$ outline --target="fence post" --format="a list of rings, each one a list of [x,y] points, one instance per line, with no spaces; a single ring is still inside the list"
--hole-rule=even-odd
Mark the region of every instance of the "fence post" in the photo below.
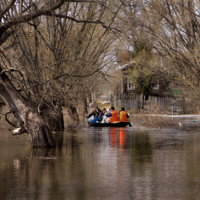
[[[117,95],[116,96],[115,94],[114,99],[113,105],[115,108],[117,100]]]
[[[113,95],[111,93],[110,98],[110,104],[113,105]]]

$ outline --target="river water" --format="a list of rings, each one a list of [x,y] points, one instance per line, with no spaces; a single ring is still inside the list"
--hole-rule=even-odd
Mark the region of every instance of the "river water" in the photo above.
[[[30,140],[27,134],[13,137],[7,130],[2,130],[0,136],[0,199],[5,200],[15,199],[16,200],[91,200],[127,200],[131,199],[144,200],[177,200],[200,199],[200,137],[199,130],[190,129],[178,130],[174,129],[146,130],[140,130],[133,127],[121,128],[105,128],[82,127],[78,128],[68,128],[63,132],[54,133],[54,137],[58,146],[54,149],[39,148],[33,149],[30,145]]]

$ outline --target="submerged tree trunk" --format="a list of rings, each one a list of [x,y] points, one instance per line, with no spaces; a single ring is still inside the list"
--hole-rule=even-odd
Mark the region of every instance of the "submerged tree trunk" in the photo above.
[[[0,94],[10,109],[10,112],[12,112],[16,118],[20,123],[20,129],[18,134],[20,134],[26,132],[30,135],[33,148],[34,147],[55,147],[55,143],[50,130],[44,121],[41,117],[36,111],[33,105],[30,101],[26,99],[18,92],[5,73],[0,68],[1,73],[0,80]]]

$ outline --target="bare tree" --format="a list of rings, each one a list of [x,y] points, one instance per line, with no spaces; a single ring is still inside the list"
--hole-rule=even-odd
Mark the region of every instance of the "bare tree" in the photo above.
[[[130,44],[144,43],[152,52],[154,54],[160,55],[166,62],[167,60],[168,67],[166,66],[159,70],[177,74],[185,81],[185,84],[190,86],[194,92],[193,98],[199,99],[200,95],[199,80],[200,75],[199,54],[200,45],[199,36],[199,9],[200,11],[199,1],[193,0],[179,0],[175,1],[169,0],[164,1],[160,0],[156,0],[140,1],[135,0],[131,1],[124,1],[124,7],[123,12],[125,13],[127,21],[127,37]],[[154,65],[145,65],[152,70],[155,69]]]
[[[155,2],[149,2],[149,9],[151,8],[154,14],[154,19],[156,14],[159,18],[159,25],[157,22],[157,31],[155,31],[153,27],[147,27],[155,41],[154,44],[155,49],[162,55],[170,61],[172,69],[171,70],[175,71],[181,77],[185,80],[186,84],[190,85],[195,92],[193,97],[200,99],[200,95],[199,80],[200,74],[199,51],[200,44],[199,37],[199,9],[200,9],[198,1],[180,1],[172,2],[174,1],[159,2],[155,7]]]
[[[4,1],[0,3],[1,8],[0,15],[1,23],[0,27],[1,61],[0,94],[10,109],[10,113],[14,115],[20,123],[20,128],[19,133],[27,132],[31,136],[32,146],[55,146],[55,144],[49,128],[45,121],[49,124],[49,120],[53,115],[56,119],[59,112],[63,104],[72,112],[72,116],[76,116],[74,120],[78,120],[76,106],[80,103],[85,102],[87,95],[90,82],[87,78],[99,74],[103,76],[102,70],[106,65],[106,54],[115,37],[109,36],[109,32],[114,30],[111,27],[119,10],[118,8],[111,12],[110,8],[114,6],[112,3],[96,3],[80,1],[19,1],[13,0],[8,3]]]

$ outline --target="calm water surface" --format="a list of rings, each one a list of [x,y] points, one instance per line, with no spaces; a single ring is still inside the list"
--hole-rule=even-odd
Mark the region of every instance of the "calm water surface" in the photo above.
[[[125,200],[133,199],[144,200],[149,200],[153,199],[160,200],[177,200],[200,199],[200,135],[199,130],[182,130],[138,131],[134,127],[124,128],[68,128],[63,132],[59,132],[54,134],[57,145],[56,149],[48,149],[42,148],[32,149],[28,135],[23,135],[14,137],[7,131],[1,131],[0,138],[0,199],[5,200],[15,199],[18,200],[52,200],[56,199],[63,200]]]

